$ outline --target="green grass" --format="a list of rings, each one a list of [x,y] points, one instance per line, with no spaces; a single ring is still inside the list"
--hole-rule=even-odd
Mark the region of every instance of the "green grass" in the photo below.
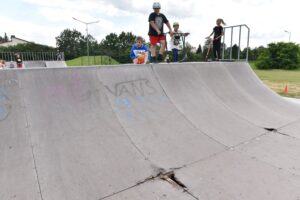
[[[76,59],[66,61],[67,66],[80,66],[97,65],[112,65],[119,64],[118,62],[110,57],[106,56],[89,56],[89,65],[88,62],[88,57],[86,56],[81,56],[83,57],[74,58]]]
[[[291,97],[296,98],[300,98],[300,70],[261,70],[257,69],[254,62],[249,63],[254,71],[257,75],[266,85],[279,94],[283,96]],[[283,92],[287,84],[288,89],[288,93]]]

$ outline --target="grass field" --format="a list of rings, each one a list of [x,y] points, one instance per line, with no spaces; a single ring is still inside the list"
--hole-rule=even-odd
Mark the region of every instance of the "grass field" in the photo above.
[[[298,98],[300,99],[300,70],[262,70],[256,69],[255,65],[254,63],[250,63],[253,69],[260,79],[270,88],[279,94],[283,96],[289,97]],[[289,92],[285,93],[284,90],[287,85],[288,91]]]
[[[106,56],[90,56],[89,59],[89,65],[88,62],[88,57],[86,56],[81,56],[83,57],[74,58],[76,59],[66,61],[67,66],[80,66],[97,65],[111,65],[118,64],[118,62],[110,57]]]

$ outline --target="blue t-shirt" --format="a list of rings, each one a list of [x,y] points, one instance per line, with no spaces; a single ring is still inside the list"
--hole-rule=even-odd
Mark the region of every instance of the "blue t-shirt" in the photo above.
[[[148,47],[145,45],[143,43],[141,47],[136,46],[138,45],[136,44],[134,44],[131,49],[130,54],[130,58],[133,60],[137,58],[141,55],[144,54],[149,51]]]

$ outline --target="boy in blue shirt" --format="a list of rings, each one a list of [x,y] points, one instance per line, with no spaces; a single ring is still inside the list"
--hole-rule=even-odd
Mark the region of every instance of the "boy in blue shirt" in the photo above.
[[[136,42],[132,47],[130,52],[130,56],[134,64],[146,64],[148,60],[148,55],[149,50],[147,46],[143,43],[143,38],[141,36],[137,36],[136,41]]]

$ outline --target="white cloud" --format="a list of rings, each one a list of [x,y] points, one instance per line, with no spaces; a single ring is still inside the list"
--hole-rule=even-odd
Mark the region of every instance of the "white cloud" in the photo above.
[[[6,28],[5,29],[5,30],[8,35],[14,35],[19,38],[29,41],[37,43],[51,45],[51,46],[55,46],[55,37],[58,36],[61,31],[63,27],[50,27],[46,25],[38,25],[24,20],[16,20],[1,16],[0,17],[0,21],[2,22],[1,26]]]
[[[55,46],[55,38],[60,32],[66,28],[75,28],[85,34],[85,26],[73,20],[72,16],[84,21],[90,21],[101,20],[98,24],[89,25],[89,31],[99,42],[110,32],[119,33],[122,31],[131,32],[136,35],[141,35],[148,40],[148,17],[152,10],[152,5],[153,1],[145,0],[53,0],[18,0],[33,8],[28,12],[33,12],[41,18],[27,21],[21,19],[13,18],[0,14],[5,21],[3,25],[11,34],[20,35],[24,35],[24,39],[31,40]],[[298,11],[297,2],[292,0],[224,0],[226,1],[214,0],[207,1],[201,0],[189,0],[178,2],[171,0],[160,0],[162,7],[161,12],[167,16],[171,23],[177,20],[180,24],[180,30],[192,33],[187,39],[194,47],[204,43],[204,38],[210,34],[215,24],[215,20],[220,17],[224,19],[228,25],[247,24],[251,29],[251,34],[250,45],[253,46],[265,45],[270,42],[287,41],[289,35],[283,31],[288,29],[292,34],[292,40],[299,43],[300,39],[300,29],[297,29],[297,19],[295,15]],[[16,28],[16,24],[23,27],[22,31]]]

